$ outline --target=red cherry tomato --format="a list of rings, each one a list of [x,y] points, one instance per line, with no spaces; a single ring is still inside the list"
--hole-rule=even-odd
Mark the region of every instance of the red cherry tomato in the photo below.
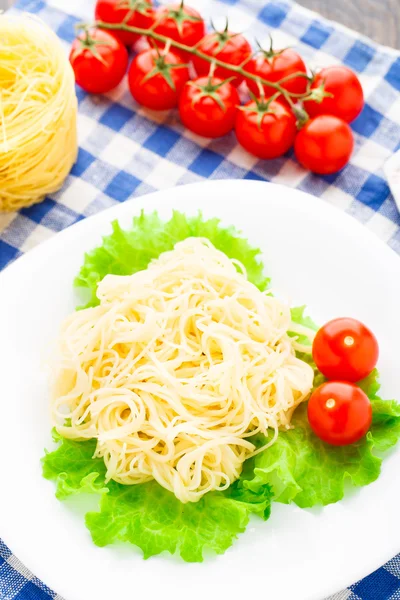
[[[333,97],[324,97],[322,102],[310,101],[304,102],[304,107],[307,113],[312,117],[319,115],[326,114],[334,115],[342,119],[347,122],[353,121],[360,113],[364,105],[363,89],[359,80],[355,73],[346,67],[342,66],[332,66],[321,70],[316,76],[311,88],[316,91],[318,90],[330,93]]]
[[[234,34],[226,30],[219,32],[213,32],[206,35],[197,47],[199,51],[208,56],[216,58],[226,63],[238,66],[251,56],[252,50],[250,44],[242,34]],[[210,70],[210,63],[203,59],[197,56],[193,56],[192,60],[196,71],[198,75],[207,75]],[[222,79],[226,79],[232,77],[235,73],[225,68],[217,66],[214,71],[214,75]],[[238,74],[232,81],[233,85],[238,86],[244,78]]]
[[[329,444],[340,446],[351,444],[356,442],[365,436],[370,427],[372,420],[372,409],[370,400],[360,388],[351,383],[339,381],[332,381],[321,385],[312,394],[308,403],[308,417],[311,428],[318,437]]]
[[[159,55],[156,49],[149,49],[138,54],[133,61],[129,70],[128,79],[129,87],[132,95],[136,101],[146,107],[156,110],[163,110],[170,109],[177,106],[180,94],[185,84],[189,78],[189,73],[186,66],[176,66],[182,64],[181,57],[170,51],[165,55]]]
[[[86,34],[84,33],[74,40],[71,49],[69,59],[72,66],[77,84],[89,93],[104,93],[109,91],[118,85],[125,75],[128,65],[128,53],[121,41],[108,32],[100,29],[92,29]]]
[[[133,26],[145,29],[149,28],[153,22],[152,0],[97,0],[95,11],[95,16],[96,20],[111,24],[124,22],[126,25]],[[133,45],[139,39],[139,35],[130,32],[113,30],[115,36],[124,44],[128,46]]]
[[[319,370],[329,379],[338,379],[356,382],[368,376],[377,364],[379,353],[378,343],[373,333],[360,321],[350,318],[340,318],[327,322],[317,333],[314,339],[312,352],[314,360]]]
[[[296,120],[290,109],[286,106],[277,101],[272,101],[268,111],[263,112],[262,105],[260,110],[255,101],[251,101],[237,111],[235,130],[238,141],[249,152],[262,159],[270,159],[278,157],[284,154],[293,144],[296,134]]]
[[[306,66],[300,55],[292,49],[288,48],[280,52],[266,52],[253,58],[246,64],[244,68],[247,72],[269,81],[275,83],[286,77],[290,76],[298,72],[307,74]],[[281,84],[283,88],[292,93],[297,93],[301,94],[305,93],[307,86],[307,78],[300,76],[292,78]],[[258,84],[253,80],[246,78],[246,84],[255,96],[260,96],[260,92]],[[269,97],[276,92],[275,88],[264,85],[263,88],[265,97]]]
[[[295,144],[295,153],[298,160],[305,168],[319,174],[331,174],[340,170],[349,162],[354,146],[354,140],[352,132],[350,128],[346,122],[334,116],[328,115],[321,115],[309,120],[299,132],[296,137]]]
[[[180,116],[183,123],[187,128],[199,135],[212,138],[224,136],[232,130],[234,126],[237,107],[240,103],[239,95],[236,89],[233,85],[218,78],[201,77],[187,83],[184,88],[180,98],[179,107]]]
[[[205,34],[205,26],[204,21],[198,11],[188,6],[177,4],[161,6],[155,11],[155,20],[156,24],[154,31],[159,34],[170,38],[176,41],[184,44],[188,46],[193,46],[199,42]],[[165,45],[155,39],[156,44],[161,47]],[[175,48],[174,53],[180,53]]]

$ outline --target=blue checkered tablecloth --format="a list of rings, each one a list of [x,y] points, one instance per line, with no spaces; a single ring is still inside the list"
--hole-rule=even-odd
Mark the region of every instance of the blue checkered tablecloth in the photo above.
[[[157,113],[146,111],[134,103],[124,83],[106,97],[90,97],[78,89],[79,109],[79,158],[61,191],[46,198],[42,203],[15,213],[0,215],[0,268],[64,228],[86,217],[129,198],[164,188],[205,179],[237,178],[266,180],[285,184],[311,193],[349,213],[362,222],[400,254],[400,217],[383,174],[383,164],[400,146],[400,53],[380,46],[287,0],[191,0],[191,4],[218,23],[218,17],[228,15],[232,29],[244,31],[254,40],[265,41],[271,31],[278,46],[296,46],[312,68],[342,63],[359,73],[366,94],[366,105],[362,114],[352,125],[356,142],[355,151],[350,164],[339,174],[322,178],[308,173],[297,164],[292,153],[274,161],[260,161],[248,154],[237,145],[233,134],[220,140],[209,141],[184,130],[175,112]],[[34,577],[0,539],[0,600],[63,600]],[[93,1],[87,0],[20,0],[14,12],[24,10],[37,14],[57,32],[67,48],[74,36],[74,23],[93,16]],[[400,555],[372,574],[329,600],[400,600]]]

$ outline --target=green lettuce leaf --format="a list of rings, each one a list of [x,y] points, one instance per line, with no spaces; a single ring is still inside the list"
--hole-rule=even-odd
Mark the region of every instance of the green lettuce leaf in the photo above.
[[[244,487],[245,479],[237,481],[225,492],[213,492],[206,495],[197,503],[182,504],[177,498],[154,481],[139,485],[125,486],[112,481],[105,483],[105,468],[103,459],[93,459],[95,441],[76,442],[58,437],[59,447],[52,452],[47,452],[42,460],[44,477],[57,481],[57,496],[60,500],[78,493],[100,493],[100,511],[86,513],[86,524],[96,545],[103,546],[119,541],[127,541],[141,548],[145,558],[164,552],[177,553],[187,562],[201,562],[205,552],[212,551],[218,554],[223,553],[245,529],[252,512],[265,520],[270,516],[272,492],[269,484],[261,484],[255,491]]]
[[[53,439],[60,444],[58,448],[52,452],[46,451],[45,455],[42,459],[42,473],[44,478],[56,481],[56,497],[61,500],[71,495],[78,493],[101,493],[108,490],[104,486],[106,469],[103,458],[93,458],[96,446],[96,441],[92,440],[81,442],[72,441],[61,437],[58,433],[53,432]]]
[[[158,483],[153,481],[145,484],[129,486],[118,485],[113,482],[109,484],[109,493],[101,498],[100,512],[91,512],[86,515],[86,524],[96,545],[103,546],[118,540],[127,541],[141,548],[144,558],[166,551],[172,554],[177,553],[187,562],[201,562],[207,549],[220,554],[230,547],[238,534],[245,530],[254,505],[258,514],[258,494],[236,494],[234,489],[229,495],[218,492],[213,492],[205,495],[199,502],[183,504],[178,501],[173,494],[160,487]],[[262,499],[265,508],[270,506],[271,493],[268,486],[263,486],[264,493]]]
[[[98,304],[96,293],[98,284],[106,274],[128,275],[147,268],[151,260],[156,258],[162,253],[173,248],[176,243],[190,237],[204,237],[210,240],[216,248],[222,251],[230,258],[240,260],[246,269],[249,280],[261,290],[266,289],[269,281],[263,273],[263,266],[259,259],[260,250],[251,246],[245,238],[241,237],[238,231],[232,227],[222,227],[218,218],[205,220],[200,213],[194,217],[189,217],[175,210],[170,220],[166,222],[162,221],[157,213],[146,214],[142,211],[140,216],[134,217],[132,227],[128,230],[123,230],[117,221],[112,222],[112,234],[104,237],[102,246],[95,249],[85,255],[84,263],[75,281],[75,285],[90,294],[90,300],[86,306],[94,306]]]
[[[312,318],[305,314],[306,308],[303,304],[302,306],[291,308],[291,316],[293,323],[297,323],[316,331],[318,330],[318,326],[312,319]]]
[[[361,381],[357,384],[367,395],[371,399],[376,399],[380,388],[379,377],[379,373],[377,369],[374,369],[365,379]]]
[[[378,371],[375,369],[367,378],[358,384],[370,398],[373,406],[373,415],[372,426],[370,432],[374,446],[377,451],[383,452],[388,450],[395,446],[400,437],[400,405],[394,400],[383,400],[377,395],[380,387]]]
[[[274,500],[283,503],[293,502],[302,508],[333,503],[343,498],[347,484],[351,483],[355,486],[364,486],[376,480],[380,474],[382,459],[377,453],[387,450],[396,444],[400,436],[400,405],[393,401],[384,401],[376,395],[379,388],[376,370],[360,385],[370,397],[373,410],[373,419],[371,428],[366,437],[354,444],[341,447],[330,446],[318,438],[312,431],[308,424],[306,404],[301,405],[296,411],[292,421],[294,429],[280,433],[275,444],[262,453],[256,456],[254,469],[255,477],[248,483],[252,490],[263,484],[270,484],[274,492]]]

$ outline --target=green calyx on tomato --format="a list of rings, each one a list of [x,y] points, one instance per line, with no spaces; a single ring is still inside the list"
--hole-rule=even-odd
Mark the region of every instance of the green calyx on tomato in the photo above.
[[[223,100],[218,93],[218,90],[224,85],[231,82],[235,78],[233,77],[229,78],[225,80],[220,81],[217,83],[213,83],[213,77],[210,75],[206,84],[203,85],[196,81],[189,81],[188,84],[197,89],[198,93],[194,96],[192,101],[192,105],[194,105],[198,102],[205,97],[209,97],[213,99],[224,112],[226,112],[226,107]]]
[[[256,44],[258,48],[259,53],[260,53],[264,56],[266,60],[271,61],[276,57],[279,56],[287,50],[289,49],[289,47],[285,47],[279,50],[274,50],[273,45],[273,39],[271,35],[269,35],[270,42],[270,46],[269,49],[265,49],[258,40],[256,40]]]
[[[312,101],[316,102],[317,104],[321,104],[325,98],[334,98],[334,94],[325,90],[326,82],[324,79],[318,86],[314,88],[310,88],[309,92],[307,96],[304,100],[305,102]],[[297,126],[299,130],[310,120],[310,116],[306,109],[305,105],[302,107],[298,105],[294,105],[292,109],[297,119]],[[315,76],[314,73],[309,79],[311,86],[315,80]]]
[[[111,46],[111,43],[104,39],[95,39],[91,34],[88,28],[85,28],[83,33],[85,37],[79,37],[78,40],[79,45],[79,49],[74,51],[74,58],[76,58],[86,50],[90,52],[96,59],[105,64],[105,60],[98,51],[98,46]]]
[[[215,40],[218,44],[213,53],[214,55],[218,54],[222,50],[223,50],[227,43],[232,39],[242,34],[236,33],[231,33],[229,30],[229,25],[227,17],[225,27],[223,30],[217,30],[213,22],[211,20],[211,25],[215,35]]]
[[[345,66],[338,65],[324,68],[315,74],[310,88],[310,92],[316,91],[323,83],[323,89],[331,95],[325,95],[322,100],[318,92],[316,98],[304,99],[304,106],[311,117],[315,117],[319,115],[332,115],[342,119],[348,123],[352,122],[362,111],[364,104],[364,95],[361,83],[356,74]]]
[[[310,90],[310,94],[307,96],[306,100],[309,101],[314,101],[319,104],[323,103],[324,98],[333,98],[334,96],[335,95],[325,90],[326,82],[324,79],[321,84],[317,87]]]
[[[181,0],[180,6],[171,8],[164,14],[164,18],[172,19],[175,23],[178,31],[180,35],[183,35],[183,24],[186,22],[201,22],[202,18],[198,16],[193,15],[186,11],[184,4],[184,0]]]
[[[144,76],[143,81],[146,81],[150,79],[159,74],[163,77],[171,89],[174,91],[176,90],[175,84],[171,75],[171,70],[175,69],[184,68],[188,68],[189,65],[185,63],[173,64],[166,62],[165,57],[159,52],[157,57],[154,60],[154,68]],[[158,48],[155,49],[158,51]]]
[[[260,95],[260,88],[254,80],[254,76],[258,77],[262,80],[277,84],[283,89],[295,98],[300,98],[306,93],[310,84],[310,77],[307,73],[307,68],[301,56],[294,50],[290,48],[285,48],[278,51],[274,50],[271,43],[270,49],[266,50],[258,43],[259,51],[245,62],[244,69],[247,73],[252,75],[252,78],[245,77],[247,86],[256,96]],[[271,87],[263,84],[262,88],[266,97],[271,96],[274,92]]]
[[[90,28],[84,27],[83,32],[72,44],[69,58],[75,77],[76,83],[89,93],[106,93],[118,85],[122,80],[127,70],[129,58],[127,49],[117,37],[100,28]]]
[[[129,12],[123,21],[126,22],[131,17],[134,12],[137,12],[143,15],[148,15],[152,7],[151,3],[147,0],[121,0],[117,5],[117,9],[128,10]]]
[[[276,112],[272,105],[273,101],[274,103],[281,94],[279,92],[275,94],[267,99],[262,95],[258,98],[249,90],[250,95],[255,104],[249,105],[238,106],[238,110],[246,111],[257,114],[257,127],[261,130],[263,119],[266,114],[275,114]]]

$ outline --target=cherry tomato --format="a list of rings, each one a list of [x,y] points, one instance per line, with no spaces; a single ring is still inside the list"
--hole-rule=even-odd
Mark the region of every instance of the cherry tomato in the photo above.
[[[109,91],[118,85],[125,75],[128,65],[128,53],[121,41],[108,32],[100,29],[92,29],[88,32],[84,33],[74,40],[71,49],[69,59],[72,66],[77,84],[89,93],[104,93]]]
[[[319,329],[314,339],[312,352],[314,360],[319,370],[329,379],[338,379],[356,382],[368,376],[377,364],[379,353],[378,343],[373,333],[361,322],[352,318],[337,318],[329,322]]]
[[[232,130],[234,126],[237,107],[240,103],[239,95],[235,87],[230,83],[215,77],[211,78],[207,77],[201,77],[187,83],[184,88],[180,98],[179,107],[180,116],[183,123],[187,128],[199,135],[212,138],[224,136]]]
[[[129,87],[132,95],[137,102],[149,108],[156,110],[163,110],[170,109],[178,105],[179,96],[185,84],[189,78],[188,68],[185,66],[178,66],[182,64],[181,57],[170,51],[165,55],[160,55],[156,49],[149,49],[138,54],[133,61],[129,70],[128,79]]]
[[[239,143],[249,152],[262,159],[270,159],[278,157],[284,154],[293,144],[296,134],[296,120],[293,114],[289,108],[277,101],[272,101],[268,109],[265,110],[262,103],[258,105],[255,101],[251,101],[237,111],[235,130]]]
[[[340,170],[349,162],[354,146],[354,141],[352,131],[346,122],[334,116],[328,115],[321,115],[309,120],[297,134],[295,142],[295,153],[298,160],[305,168],[319,174],[331,174]]]
[[[107,23],[120,23],[124,22],[126,25],[133,26],[145,29],[149,28],[153,22],[153,13],[151,0],[97,0],[95,11],[95,19]],[[130,32],[113,30],[114,35],[124,44],[128,46],[133,45],[139,39],[139,35]]]
[[[370,400],[360,388],[351,383],[340,381],[325,382],[313,392],[308,403],[308,417],[311,428],[318,437],[331,445],[340,446],[354,443],[365,436],[370,427],[372,420],[372,409]]]
[[[213,32],[206,35],[197,47],[199,51],[208,56],[213,57],[232,65],[240,65],[251,56],[252,50],[250,44],[242,34],[234,34],[226,30],[219,32]],[[196,71],[198,75],[207,75],[210,70],[210,63],[203,59],[197,56],[193,56],[192,60]],[[214,71],[214,75],[222,79],[226,79],[232,77],[234,73],[225,68],[217,66]],[[232,81],[233,85],[238,86],[244,78],[238,74]]]
[[[205,34],[205,26],[204,21],[198,11],[188,6],[177,4],[161,6],[155,11],[155,20],[156,24],[154,31],[157,33],[189,46],[193,46],[199,42]],[[156,44],[161,47],[165,45],[155,40]],[[175,48],[174,53],[178,52]]]
[[[311,88],[317,96],[322,97],[323,90],[333,95],[330,97],[323,97],[322,102],[312,101],[308,101],[304,102],[304,107],[307,113],[312,117],[323,114],[328,114],[337,116],[347,122],[353,121],[360,113],[364,105],[363,89],[359,80],[355,73],[346,67],[342,66],[332,66],[321,70],[316,76]]]
[[[298,72],[307,75],[306,65],[298,53],[289,48],[280,52],[266,51],[250,60],[244,68],[247,72],[264,79],[275,83],[286,77],[290,76]],[[307,78],[300,76],[294,77],[281,84],[283,88],[293,93],[297,93],[301,94],[305,93],[307,86]],[[256,81],[246,78],[246,84],[255,96],[260,96],[260,92],[259,87]],[[272,87],[264,85],[263,88],[265,97],[269,97],[274,94],[276,90]]]

